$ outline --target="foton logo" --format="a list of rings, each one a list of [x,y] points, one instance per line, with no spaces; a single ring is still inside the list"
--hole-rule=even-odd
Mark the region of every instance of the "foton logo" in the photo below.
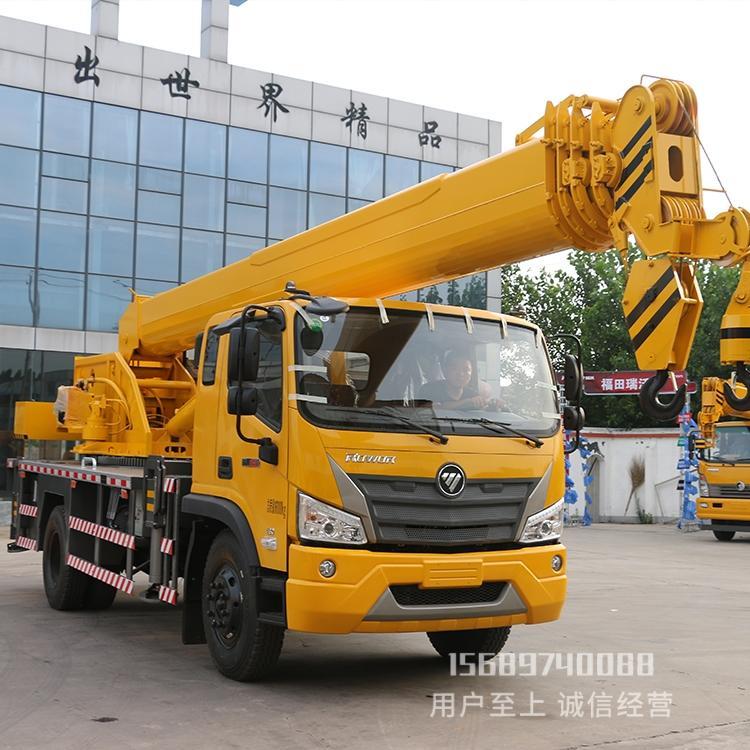
[[[393,464],[396,462],[396,456],[391,456],[373,455],[354,453],[348,453],[345,457],[345,462],[362,463]]]

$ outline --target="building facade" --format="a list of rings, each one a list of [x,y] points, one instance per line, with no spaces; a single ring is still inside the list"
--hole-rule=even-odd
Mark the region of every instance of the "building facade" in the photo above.
[[[118,0],[93,0],[91,35],[0,17],[0,459],[13,453],[11,434],[15,400],[54,400],[56,386],[69,380],[74,354],[113,350],[118,320],[132,293],[154,294],[242,258],[270,244],[438,174],[456,170],[500,151],[501,123],[462,114],[227,64],[228,0],[203,0],[201,57],[192,57],[117,41]],[[499,285],[484,274],[413,293],[409,297],[481,307],[498,304]]]

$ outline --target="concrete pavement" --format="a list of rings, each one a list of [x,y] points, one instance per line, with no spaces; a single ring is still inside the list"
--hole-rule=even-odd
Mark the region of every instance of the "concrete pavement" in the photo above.
[[[451,677],[422,634],[323,636],[288,633],[277,676],[265,684],[237,684],[216,673],[205,647],[180,645],[178,610],[119,594],[112,610],[100,613],[60,613],[47,607],[41,580],[41,555],[29,552],[9,556],[4,550],[8,530],[3,530],[0,557],[0,748],[201,748],[215,746],[230,748],[428,749],[565,748],[746,748],[750,743],[750,534],[726,545],[705,532],[682,534],[671,527],[602,525],[567,530],[564,541],[569,545],[569,600],[559,623],[513,629],[503,657],[525,674],[531,671],[530,653],[573,653],[572,674],[567,674],[565,657],[537,656],[536,676]],[[653,677],[586,676],[587,656],[576,666],[576,654],[653,652]],[[454,695],[455,717],[430,716],[439,700],[448,714],[449,696]],[[649,716],[669,699],[668,717]],[[607,672],[607,657],[600,657],[600,672]],[[498,716],[502,705],[516,716]],[[526,716],[534,699],[533,711],[545,716]]]

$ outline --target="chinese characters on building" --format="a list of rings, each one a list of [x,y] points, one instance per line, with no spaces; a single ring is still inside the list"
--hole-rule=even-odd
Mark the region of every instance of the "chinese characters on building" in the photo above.
[[[273,122],[277,121],[279,113],[289,114],[290,110],[279,100],[284,88],[276,82],[269,82],[260,85],[261,93],[261,101],[257,108],[262,110],[265,118],[272,117]],[[189,68],[185,67],[181,70],[176,70],[164,78],[159,79],[162,85],[168,87],[169,95],[173,98],[191,99],[191,89],[200,88],[200,82],[192,78]],[[366,103],[362,102],[358,106],[352,100],[340,120],[345,123],[346,128],[356,133],[356,137],[366,140],[368,135],[368,123],[371,119]],[[96,71],[100,61],[88,46],[84,46],[84,55],[78,55],[73,63],[75,69],[74,80],[77,84],[92,80],[95,86],[100,86],[100,77]],[[433,120],[423,122],[423,128],[416,136],[420,146],[428,146],[439,149],[442,138],[437,132],[438,122]]]

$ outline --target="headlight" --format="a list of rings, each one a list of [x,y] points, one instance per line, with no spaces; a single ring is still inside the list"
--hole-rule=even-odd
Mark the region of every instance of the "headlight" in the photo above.
[[[523,532],[520,539],[520,543],[529,543],[552,540],[560,538],[563,526],[563,513],[564,501],[561,499],[555,503],[532,515],[527,520]]]
[[[366,535],[360,519],[356,516],[317,500],[299,491],[298,496],[298,528],[300,538],[325,543],[362,545],[367,543]]]
[[[699,476],[699,492],[701,497],[709,497],[709,488],[708,484],[706,480],[703,476]]]

